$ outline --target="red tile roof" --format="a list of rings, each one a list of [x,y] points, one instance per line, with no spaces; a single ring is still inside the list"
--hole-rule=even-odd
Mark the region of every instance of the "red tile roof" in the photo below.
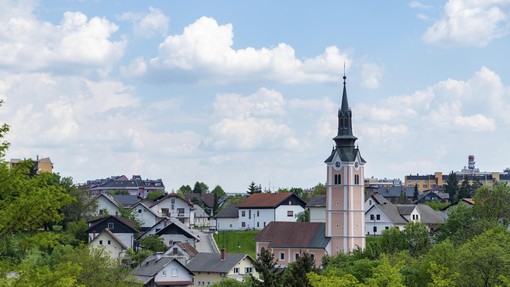
[[[255,193],[251,195],[240,203],[238,206],[240,208],[263,207],[276,207],[280,205],[284,201],[290,197],[295,195],[289,191],[285,193]]]

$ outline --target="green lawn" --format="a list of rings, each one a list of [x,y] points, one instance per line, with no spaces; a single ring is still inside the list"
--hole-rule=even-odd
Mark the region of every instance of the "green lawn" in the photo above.
[[[259,231],[220,231],[214,234],[214,238],[217,244],[219,249],[226,247],[228,253],[246,253],[255,259],[256,246],[253,238],[257,235]]]

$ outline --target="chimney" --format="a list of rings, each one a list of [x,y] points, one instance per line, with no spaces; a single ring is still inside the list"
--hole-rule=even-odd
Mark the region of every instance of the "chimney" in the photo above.
[[[220,260],[223,261],[226,259],[227,251],[224,247],[223,249],[222,247],[220,255]]]

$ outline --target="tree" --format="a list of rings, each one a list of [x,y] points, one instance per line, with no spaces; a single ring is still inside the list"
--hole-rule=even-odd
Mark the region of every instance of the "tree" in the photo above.
[[[418,256],[424,254],[429,249],[431,244],[430,242],[429,233],[425,225],[420,222],[414,221],[410,221],[406,226],[405,230],[403,231],[404,237],[410,253],[413,256]]]
[[[502,183],[496,183],[491,187],[484,186],[479,188],[474,198],[475,203],[474,208],[475,215],[477,218],[499,222],[505,226],[510,223],[510,187]]]
[[[448,217],[444,225],[440,226],[436,236],[439,241],[450,239],[455,245],[459,245],[465,242],[475,236],[474,231],[474,226],[475,220],[474,215],[473,208],[464,203],[460,202],[457,206],[453,206],[448,209]]]
[[[283,286],[307,287],[311,287],[308,281],[307,274],[308,273],[317,271],[315,264],[315,260],[313,259],[311,255],[305,252],[295,261],[289,264],[287,268],[285,269],[283,279]]]
[[[382,231],[380,243],[381,252],[388,254],[392,254],[397,253],[403,250],[407,250],[408,248],[404,234],[396,227],[392,227]]]
[[[62,221],[62,229],[67,230],[68,223],[74,222],[78,222],[83,219],[83,220],[87,220],[91,219],[96,212],[98,207],[97,202],[87,186],[83,185],[79,186],[75,186],[72,182],[72,178],[68,177],[60,178],[60,176],[56,175],[59,179],[59,184],[66,189],[68,193],[73,199],[70,203],[62,207],[63,220]]]
[[[360,284],[358,280],[353,276],[349,274],[342,276],[343,277],[335,276],[320,275],[312,272],[307,274],[308,281],[312,287],[361,287],[365,285]]]
[[[508,255],[510,252],[510,235],[505,227],[497,227],[475,237],[460,248],[458,252],[458,267],[460,286],[495,286],[501,283],[498,278],[502,275],[506,277],[510,276],[510,259]]]
[[[256,193],[261,193],[262,191],[262,189],[260,185],[257,186],[255,183],[255,182],[252,181],[249,186],[248,189],[247,193],[250,195]]]
[[[366,280],[366,287],[406,287],[403,283],[403,277],[400,271],[403,265],[402,262],[397,262],[392,265],[387,257],[383,256],[381,259],[381,263],[375,268],[374,273],[372,277]]]
[[[310,209],[305,209],[304,211],[297,214],[297,220],[295,221],[302,222],[310,222]]]
[[[192,192],[196,194],[200,194],[209,193],[209,188],[205,183],[197,181],[195,184]]]
[[[138,231],[140,230],[143,223],[137,216],[135,210],[130,208],[126,208],[122,206],[119,206],[118,211],[119,209],[120,216],[126,219],[133,221],[135,224],[135,226]]]
[[[280,279],[281,281],[280,275],[281,271],[277,268],[277,264],[273,254],[268,249],[262,248],[260,253],[254,265],[255,269],[259,274],[263,282],[255,281],[257,286],[264,287],[276,287],[280,286]]]
[[[192,193],[193,192],[192,188],[188,185],[182,185],[177,191],[177,193],[184,196],[186,194]]]
[[[210,192],[218,196],[218,198],[222,198],[222,197],[226,196],[226,193],[220,185],[216,185],[212,191]]]
[[[159,198],[164,196],[166,193],[164,191],[156,190],[154,191],[150,191],[147,195],[147,199],[155,201],[153,200],[155,200]]]
[[[455,203],[457,202],[458,184],[458,180],[456,174],[452,171],[451,171],[448,177],[447,182],[445,186],[445,192],[449,194],[449,200],[451,203]]]
[[[472,191],[472,187],[467,178],[463,178],[465,179],[461,182],[460,188],[458,190],[458,200],[460,200],[464,198],[470,198],[471,196]]]
[[[413,197],[413,201],[417,201],[418,200],[419,192],[418,185],[419,184],[415,183],[414,188]]]
[[[140,239],[139,243],[141,248],[145,250],[149,250],[153,252],[154,253],[159,252],[163,252],[168,250],[167,246],[163,243],[163,238],[158,236],[154,234],[148,236],[141,239]]]

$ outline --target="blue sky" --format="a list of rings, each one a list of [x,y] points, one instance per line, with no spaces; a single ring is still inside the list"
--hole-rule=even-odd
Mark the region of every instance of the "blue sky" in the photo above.
[[[510,165],[507,141],[510,130],[509,48],[510,0],[392,1],[320,1],[313,4],[302,1],[18,1],[0,0],[0,97],[5,102],[0,109],[0,120],[12,126],[6,139],[12,144],[6,158],[50,157],[60,175],[73,177],[76,183],[110,176],[139,174],[145,178],[162,178],[169,191],[200,180],[212,187],[219,184],[228,192],[244,192],[252,180],[266,188],[311,187],[325,180],[325,161],[333,145],[345,63],[349,101],[353,111],[354,129],[362,155],[366,160],[365,177],[402,178],[407,174],[458,171],[467,164],[467,155],[474,155],[481,171],[501,171]]]

